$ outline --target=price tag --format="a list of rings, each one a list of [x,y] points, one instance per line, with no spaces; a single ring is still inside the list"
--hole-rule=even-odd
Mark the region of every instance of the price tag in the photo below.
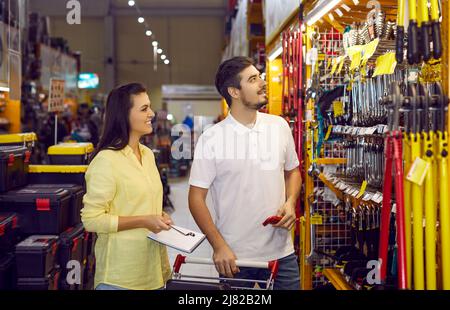
[[[406,178],[407,180],[416,184],[420,186],[422,186],[424,180],[430,166],[428,162],[419,157],[417,157],[411,166]]]
[[[322,225],[323,221],[323,219],[322,215],[315,213],[317,214],[312,215],[310,221],[311,219],[311,224],[314,225]]]
[[[358,199],[362,197],[362,194],[363,196],[366,190],[367,185],[367,181],[364,180],[361,185],[361,187],[356,197],[357,199],[358,197]]]

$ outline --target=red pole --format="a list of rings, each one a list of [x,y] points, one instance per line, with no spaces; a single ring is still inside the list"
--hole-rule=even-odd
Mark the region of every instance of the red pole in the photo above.
[[[407,264],[406,259],[406,248],[405,223],[404,200],[403,178],[404,176],[402,162],[402,135],[401,131],[395,131],[393,140],[394,146],[395,174],[396,208],[397,239],[398,250],[397,261],[399,283],[398,284],[400,289],[407,289],[407,275],[406,268]]]
[[[385,140],[385,160],[386,158],[384,176],[383,193],[383,197],[381,213],[380,233],[379,250],[379,256],[381,265],[380,268],[380,278],[383,283],[386,279],[389,237],[391,207],[392,174],[392,154],[393,148],[391,139],[393,138],[388,135]]]

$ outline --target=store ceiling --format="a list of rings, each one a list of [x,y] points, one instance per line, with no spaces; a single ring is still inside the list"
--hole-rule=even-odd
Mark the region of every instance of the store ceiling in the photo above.
[[[228,1],[220,0],[181,0],[183,1],[177,0],[135,0],[138,4],[140,8],[178,8],[182,7],[189,8],[225,8]],[[120,8],[128,7],[128,0],[113,0],[112,2],[115,7],[122,7]]]
[[[180,16],[184,15],[189,16],[224,16],[226,13],[227,1],[223,0],[135,0],[141,10],[145,16],[172,16],[176,15]],[[137,14],[135,8],[128,6],[128,0],[79,0],[81,5],[82,16],[93,17],[99,17],[111,14],[117,16],[133,16]],[[66,1],[58,0],[30,0],[27,2],[30,12],[38,12],[43,15],[54,16],[63,16],[67,14]]]

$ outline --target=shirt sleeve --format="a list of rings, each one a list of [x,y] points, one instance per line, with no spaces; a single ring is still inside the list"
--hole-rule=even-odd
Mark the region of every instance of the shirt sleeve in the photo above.
[[[84,207],[81,211],[81,218],[84,226],[87,231],[99,233],[113,233],[118,231],[118,216],[109,213],[112,201],[116,192],[116,183],[113,172],[113,166],[108,158],[106,158],[99,153],[89,166],[85,176],[87,191],[83,198]]]
[[[207,141],[202,134],[199,139],[195,147],[193,164],[191,168],[189,184],[193,186],[209,189],[216,176],[216,167],[215,163],[214,154],[210,146]]]
[[[288,124],[283,120],[284,135],[287,137],[287,143],[285,155],[285,161],[284,170],[286,171],[290,171],[298,167],[300,163],[299,162],[298,156],[295,148],[295,144],[293,136],[290,128]]]

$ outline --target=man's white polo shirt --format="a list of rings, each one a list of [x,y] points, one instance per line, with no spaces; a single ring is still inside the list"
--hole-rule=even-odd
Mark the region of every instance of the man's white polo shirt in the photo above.
[[[285,229],[261,225],[266,218],[276,214],[277,210],[286,202],[284,172],[297,168],[299,164],[291,131],[287,122],[281,117],[258,112],[256,123],[252,129],[241,124],[232,117],[231,113],[224,120],[208,129],[201,135],[196,146],[189,184],[194,186],[208,189],[211,194],[216,214],[216,226],[228,244],[239,259],[266,261],[283,258],[293,253],[293,246],[290,232]]]

